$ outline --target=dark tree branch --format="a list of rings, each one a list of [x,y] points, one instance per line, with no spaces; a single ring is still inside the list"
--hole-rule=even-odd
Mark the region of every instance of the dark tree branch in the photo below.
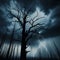
[[[36,34],[40,36],[40,34],[37,31],[37,29],[42,27],[44,27],[42,26],[43,24],[37,23],[37,24],[33,25],[29,28],[29,30],[27,31],[26,42],[28,42],[28,40],[32,38],[32,35],[29,36],[30,33],[32,33],[32,34]],[[32,30],[31,29],[33,29],[34,27],[38,27],[38,28],[36,28],[36,29]],[[44,28],[43,28],[44,29]],[[29,37],[28,36],[29,36]],[[27,38],[28,37],[28,38]]]
[[[13,0],[14,4],[15,4],[16,8],[13,9],[15,10],[19,13],[18,14],[19,17],[21,17],[21,12],[23,14],[24,13],[22,9],[20,8],[21,6],[19,8],[19,4],[17,2],[16,4],[14,0]],[[19,16],[19,14],[20,12],[20,16]]]
[[[19,23],[21,26],[21,28],[23,24],[21,20],[20,21],[20,17],[15,15],[8,9],[9,14],[13,15],[11,16],[17,18],[18,21],[11,21],[14,22],[19,22]],[[19,12],[18,11],[18,13],[19,13]]]
[[[35,20],[35,18],[38,16],[38,12],[37,12],[37,15],[32,19],[30,21],[27,21],[26,23],[30,23],[31,26],[34,24],[32,22],[33,22],[33,20]],[[32,22],[31,22],[32,21]]]
[[[36,31],[30,31],[31,35],[27,38],[26,39],[26,44],[33,36],[33,34],[36,34],[40,40],[41,37],[43,40],[44,37]]]
[[[31,21],[26,21],[26,23],[30,23],[28,24],[32,25]]]
[[[31,35],[30,36],[26,38],[26,42],[27,42],[32,38],[33,34],[35,34],[39,36],[41,35],[37,32],[35,31],[30,31]]]
[[[38,23],[34,25],[29,28],[28,33],[30,32],[32,28],[43,25]]]
[[[33,20],[32,24],[33,24],[40,19],[44,18],[46,17],[39,17],[41,18],[37,18],[36,20]]]
[[[26,44],[29,40],[30,39],[32,38],[32,33],[30,36],[26,38]]]

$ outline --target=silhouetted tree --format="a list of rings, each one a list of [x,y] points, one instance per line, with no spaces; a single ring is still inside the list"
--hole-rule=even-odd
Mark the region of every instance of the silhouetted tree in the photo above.
[[[43,23],[42,25],[40,22],[36,23],[38,20],[44,18],[44,17],[35,18],[38,17],[38,13],[37,11],[37,15],[31,19],[29,21],[28,19],[30,15],[31,9],[31,8],[26,11],[25,9],[19,8],[18,4],[17,6],[16,4],[17,8],[10,9],[10,7],[7,8],[8,13],[9,11],[10,16],[15,17],[13,18],[17,19],[11,22],[17,22],[20,26],[19,30],[23,29],[22,30],[22,34],[21,47],[21,58],[19,59],[24,60],[26,60],[26,55],[28,52],[27,50],[26,52],[27,44],[27,43],[30,39],[31,37],[32,39],[33,35],[37,35],[40,39],[41,37],[41,36],[39,32],[38,31],[39,28],[44,29]],[[9,52],[11,45],[13,39],[14,31],[15,28],[14,28],[11,36],[9,50],[8,48],[7,57],[8,57]],[[29,27],[26,31],[26,27],[27,23],[31,25],[30,27],[28,26]],[[15,12],[14,11],[18,13],[16,14],[12,13]]]

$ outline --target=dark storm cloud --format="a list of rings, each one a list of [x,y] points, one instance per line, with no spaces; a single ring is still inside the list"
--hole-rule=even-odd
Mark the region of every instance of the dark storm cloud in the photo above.
[[[0,8],[0,27],[4,27],[10,25],[10,24],[6,18],[7,16],[5,18],[4,13]],[[5,12],[6,12],[6,11],[5,10]]]
[[[10,0],[0,0],[0,5],[3,5],[9,3]]]
[[[55,7],[60,5],[60,0],[17,0],[19,3],[27,9],[32,5],[32,9],[34,9],[34,7],[38,6],[44,11],[47,13],[50,11],[48,10],[55,8]]]
[[[3,15],[3,13],[0,9],[0,38],[2,34],[3,35],[6,31],[7,26],[11,25],[9,23]]]
[[[7,30],[6,31],[8,25],[9,27],[10,23],[11,22],[8,22],[7,18],[6,20],[7,15],[6,17],[3,11],[5,9],[2,10],[1,8],[3,7],[0,7],[0,38],[2,34],[3,35]],[[6,11],[5,12],[6,14]]]
[[[60,6],[56,6],[53,11],[53,12],[52,16],[53,14],[52,18],[55,17],[56,18],[60,18]]]
[[[31,11],[34,11],[35,9],[36,4],[36,0],[17,0],[17,1],[21,6],[27,10],[29,10],[31,7]]]
[[[22,7],[26,7],[24,8],[29,9],[31,6],[32,10],[35,10],[35,7],[38,6],[44,11],[47,13],[50,11],[48,10],[55,8],[55,7],[60,5],[60,0],[16,0]],[[8,2],[12,0],[0,0],[0,4],[3,4],[1,5],[8,3],[10,3]],[[15,0],[14,0],[14,1],[15,1]]]
[[[55,7],[60,5],[60,0],[39,0],[39,2],[42,6],[44,11],[47,12],[51,9],[55,8]]]
[[[52,12],[51,19],[56,21],[50,25],[55,25],[53,26],[51,26],[51,28],[48,27],[48,29],[46,29],[46,31],[42,33],[43,36],[47,38],[47,37],[51,37],[60,36],[60,6],[56,6],[53,10]]]
[[[6,24],[5,21],[4,16],[3,18],[3,13],[0,9],[0,25],[1,27],[5,25]]]
[[[55,19],[55,22],[51,24],[54,24],[54,26],[50,28],[48,26],[48,30],[47,28],[46,31],[42,33],[43,36],[47,38],[48,37],[54,37],[60,35],[60,0],[39,0],[39,4],[40,3],[42,7],[43,8],[41,9],[47,13],[49,13],[49,10],[52,10],[51,18],[52,20]]]

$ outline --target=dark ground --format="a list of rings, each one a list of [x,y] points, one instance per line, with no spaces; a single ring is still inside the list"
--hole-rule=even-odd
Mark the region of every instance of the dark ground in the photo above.
[[[59,59],[55,58],[27,58],[27,60],[60,60],[60,57]],[[0,60],[20,60],[20,58],[4,58],[0,56]]]

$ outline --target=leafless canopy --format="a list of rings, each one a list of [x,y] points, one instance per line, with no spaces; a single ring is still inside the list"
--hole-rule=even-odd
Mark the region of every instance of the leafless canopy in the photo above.
[[[41,27],[45,28],[44,27],[43,24],[39,23],[36,24],[34,23],[40,19],[44,18],[46,17],[41,17],[36,19],[36,17],[38,17],[38,11],[36,15],[36,16],[35,16],[31,19],[28,21],[27,20],[28,17],[30,12],[31,8],[27,11],[24,11],[26,10],[19,8],[21,7],[17,7],[19,6],[15,4],[17,8],[13,8],[12,10],[16,11],[18,14],[17,15],[13,14],[9,6],[8,9],[7,7],[8,14],[9,12],[8,17],[10,13],[10,16],[11,14],[13,18],[14,16],[17,20],[11,22],[17,22],[20,26],[22,28],[20,28],[15,31],[21,30],[19,29],[23,28],[23,20],[25,19],[26,20],[26,24],[29,23],[31,25],[27,31],[25,31],[26,35],[26,41],[28,41],[34,33],[35,34],[36,34],[40,36],[40,34],[35,30]],[[36,27],[36,29],[32,29],[35,28]],[[21,17],[21,15],[22,15],[22,16]],[[22,19],[21,20],[21,18],[22,18]],[[32,33],[32,34],[31,35],[31,33]]]

